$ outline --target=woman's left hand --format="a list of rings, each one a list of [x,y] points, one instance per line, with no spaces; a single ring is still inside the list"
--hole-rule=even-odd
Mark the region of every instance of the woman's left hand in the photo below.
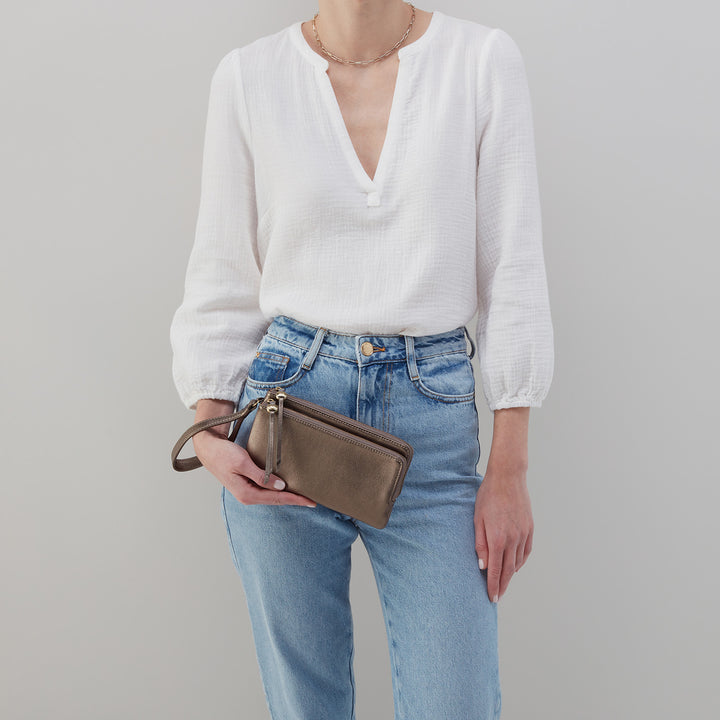
[[[534,526],[525,470],[493,470],[488,468],[477,493],[474,518],[476,541],[475,545],[480,569],[487,569],[487,586],[489,598],[496,603],[504,594],[512,576],[525,562],[531,551]]]

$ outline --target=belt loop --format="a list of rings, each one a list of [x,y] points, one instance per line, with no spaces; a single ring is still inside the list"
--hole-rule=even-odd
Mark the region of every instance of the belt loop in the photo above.
[[[475,344],[466,326],[463,326],[464,331],[470,343],[471,347],[471,354],[470,352],[469,357],[471,360],[475,353]]]
[[[409,335],[404,335],[406,350],[406,356],[407,364],[411,380],[416,380],[419,376],[416,364],[414,337]]]
[[[302,367],[309,371],[312,366],[319,350],[324,340],[327,330],[322,327],[318,327],[316,331],[315,337],[311,346],[306,354],[302,364]]]

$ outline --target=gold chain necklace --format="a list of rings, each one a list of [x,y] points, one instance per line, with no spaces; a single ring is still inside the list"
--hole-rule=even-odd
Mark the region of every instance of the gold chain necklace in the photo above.
[[[318,35],[315,21],[319,14],[319,12],[314,15],[312,22],[314,35],[323,53],[335,60],[342,63],[347,64],[363,65],[376,62],[384,58],[398,48],[404,41],[410,32],[415,20],[415,8],[410,2],[405,3],[411,7],[412,15],[409,25],[401,39],[391,48],[387,51],[379,56],[371,60],[357,61],[353,61],[340,58],[332,53],[324,47]]]

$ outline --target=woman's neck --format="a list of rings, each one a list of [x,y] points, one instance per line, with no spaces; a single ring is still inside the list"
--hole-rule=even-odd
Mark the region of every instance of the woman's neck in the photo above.
[[[405,0],[319,0],[319,13],[315,21],[318,35],[324,47],[334,54],[347,59],[370,59],[378,56],[394,45],[402,37],[410,22],[413,10]],[[419,23],[420,17],[431,14],[415,9],[415,23],[406,41],[411,41],[425,26],[424,22]]]

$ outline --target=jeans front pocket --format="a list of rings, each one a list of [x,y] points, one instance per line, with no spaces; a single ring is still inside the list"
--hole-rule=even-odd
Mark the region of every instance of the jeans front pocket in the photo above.
[[[466,351],[451,351],[438,353],[415,358],[418,376],[413,382],[419,391],[430,398],[443,402],[469,402],[475,400],[475,377],[471,362]]]
[[[275,387],[286,387],[298,381],[304,375],[305,370],[302,366],[307,350],[294,344],[265,334],[256,348],[256,355],[249,368],[247,378],[247,385],[255,388],[264,389]]]

